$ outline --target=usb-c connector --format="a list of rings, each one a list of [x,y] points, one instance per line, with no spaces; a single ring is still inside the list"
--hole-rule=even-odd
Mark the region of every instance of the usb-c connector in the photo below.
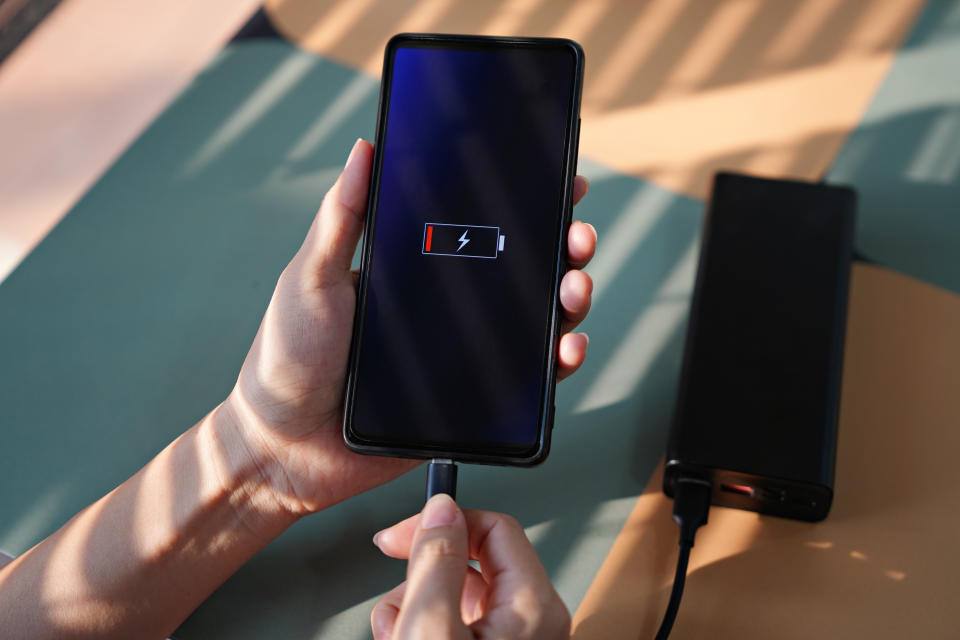
[[[450,459],[438,458],[431,460],[428,466],[428,470],[426,490],[426,500],[439,493],[446,493],[452,498],[456,499],[456,491],[457,469],[455,462]]]

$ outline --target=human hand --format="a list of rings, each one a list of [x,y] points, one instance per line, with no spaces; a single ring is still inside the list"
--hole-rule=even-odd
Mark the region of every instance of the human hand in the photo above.
[[[449,496],[439,493],[428,501],[422,512],[378,533],[373,541],[389,557],[408,559],[407,579],[384,596],[372,610],[371,623],[375,640],[507,638],[514,639],[569,639],[570,615],[551,583],[536,553],[518,522],[510,516],[486,511],[460,510]],[[468,559],[479,561],[480,571],[468,566]]]
[[[338,180],[326,195],[302,246],[281,276],[256,337],[244,363],[235,388],[223,405],[248,460],[258,469],[264,483],[275,493],[281,507],[296,517],[325,508],[351,496],[381,484],[416,466],[419,461],[358,455],[345,448],[341,434],[343,394],[356,297],[356,274],[349,268],[363,228],[373,153],[372,144],[358,139]],[[568,257],[570,268],[560,284],[560,298],[564,317],[559,352],[558,379],[572,374],[585,359],[587,335],[570,333],[588,313],[593,281],[580,270],[593,256],[597,232],[589,225],[574,221],[568,234]],[[576,177],[574,199],[575,203],[588,191],[586,179]]]

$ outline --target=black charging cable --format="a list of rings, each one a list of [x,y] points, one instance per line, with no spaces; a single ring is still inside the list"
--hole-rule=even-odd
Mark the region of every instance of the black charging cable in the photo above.
[[[680,526],[679,553],[675,576],[669,602],[663,620],[656,636],[656,640],[667,640],[677,615],[684,587],[690,551],[694,544],[696,532],[700,526],[706,524],[711,500],[712,484],[708,481],[699,478],[681,477],[675,482],[673,519]],[[427,501],[436,494],[445,493],[456,499],[457,465],[452,459],[437,458],[430,461],[427,472],[426,497]]]
[[[675,576],[669,602],[662,622],[656,636],[656,640],[667,640],[677,615],[684,587],[690,551],[693,546],[697,528],[706,524],[711,500],[712,484],[708,481],[698,478],[680,477],[676,482],[674,488],[674,503],[673,518],[680,528],[679,553]]]
[[[455,500],[456,496],[457,467],[452,459],[438,458],[431,460],[428,466],[426,490],[426,499],[427,501],[436,494],[445,493]]]

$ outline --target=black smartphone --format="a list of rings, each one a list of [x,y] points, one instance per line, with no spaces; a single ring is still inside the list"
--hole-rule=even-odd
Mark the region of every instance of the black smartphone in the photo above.
[[[360,453],[528,466],[542,461],[548,454],[553,415],[557,347],[560,333],[559,282],[566,269],[566,231],[570,223],[579,131],[579,114],[584,56],[578,43],[562,39],[403,34],[391,38],[385,53],[373,168],[345,401],[343,436],[348,447]]]

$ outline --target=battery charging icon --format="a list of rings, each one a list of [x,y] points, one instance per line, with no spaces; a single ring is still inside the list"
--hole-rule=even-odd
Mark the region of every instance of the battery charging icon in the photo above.
[[[422,246],[422,254],[429,255],[494,259],[504,250],[505,236],[500,233],[500,228],[495,226],[461,225],[427,222],[424,226]]]

